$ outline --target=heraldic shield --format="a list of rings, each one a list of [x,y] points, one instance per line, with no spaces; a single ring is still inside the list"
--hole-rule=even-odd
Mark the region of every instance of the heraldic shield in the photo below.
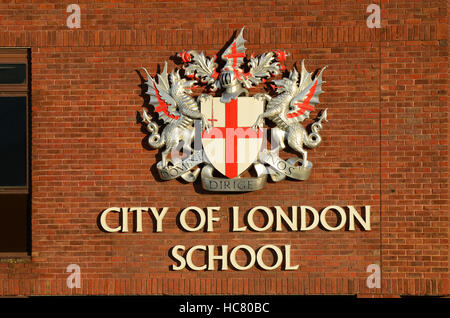
[[[258,116],[264,112],[264,101],[251,97],[240,97],[233,99],[226,103],[221,102],[221,98],[209,96],[201,101],[200,106],[201,113],[204,115],[210,124],[211,128],[202,132],[202,143],[205,154],[209,163],[223,175],[231,179],[237,177],[250,167],[257,159],[263,143],[263,129],[253,130],[252,126],[258,118]]]

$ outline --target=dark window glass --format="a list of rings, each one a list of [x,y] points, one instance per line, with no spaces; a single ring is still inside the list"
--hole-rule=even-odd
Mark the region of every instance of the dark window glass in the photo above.
[[[27,186],[27,110],[26,106],[27,98],[23,96],[18,97],[0,97],[0,186]]]
[[[2,224],[4,224],[0,233],[0,252],[24,252],[27,248],[27,215],[28,195],[24,194],[2,194],[0,197],[0,216]]]
[[[1,64],[0,62],[0,84],[24,84],[26,80],[26,69],[27,65],[25,64]]]

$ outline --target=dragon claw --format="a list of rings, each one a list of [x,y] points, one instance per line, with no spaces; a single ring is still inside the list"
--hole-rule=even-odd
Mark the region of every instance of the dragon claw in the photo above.
[[[253,96],[253,97],[258,100],[264,100],[264,94],[260,93],[256,94]]]
[[[262,128],[263,125],[262,120],[257,120],[253,126],[252,124],[252,129],[255,131],[257,131]]]
[[[262,93],[257,93],[259,94],[255,94],[253,97],[258,100],[265,101],[270,101],[271,97],[269,95]]]
[[[198,99],[199,102],[203,101],[207,101],[210,97],[210,95],[206,94],[203,94],[199,95],[197,99]]]
[[[205,117],[203,117],[202,120],[203,130],[207,131],[206,132],[206,133],[210,133],[209,132],[211,128],[210,122],[209,124]]]

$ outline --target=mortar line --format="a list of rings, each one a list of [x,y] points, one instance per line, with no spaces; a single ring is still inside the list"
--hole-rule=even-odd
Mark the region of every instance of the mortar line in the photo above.
[[[380,292],[383,293],[383,273],[382,258],[383,254],[382,233],[382,199],[382,112],[381,114],[382,106],[382,91],[381,87],[382,73],[381,53],[382,39],[382,27],[379,33],[379,92],[379,196],[380,204],[379,202],[380,210],[380,228],[379,232],[380,238]],[[381,4],[380,0],[380,16],[382,11]]]

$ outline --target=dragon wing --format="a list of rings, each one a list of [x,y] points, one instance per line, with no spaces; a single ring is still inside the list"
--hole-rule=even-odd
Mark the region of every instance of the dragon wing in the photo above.
[[[244,26],[240,31],[238,35],[234,40],[227,48],[224,52],[221,57],[226,63],[223,69],[233,70],[236,74],[239,80],[240,73],[243,71],[239,68],[243,61],[246,55],[245,53],[246,49],[244,45],[246,41],[243,37]]]
[[[147,73],[148,79],[146,83],[148,88],[146,93],[150,96],[149,104],[153,105],[160,118],[166,123],[171,123],[179,119],[180,114],[177,110],[177,105],[174,99],[170,94],[170,88],[167,70],[167,62],[166,62],[162,73],[157,75],[158,79],[158,82],[150,76],[146,69],[144,68],[145,72]]]
[[[299,122],[304,120],[304,119],[309,117],[309,113],[313,110],[315,105],[319,102],[319,96],[322,92],[322,85],[323,81],[322,78],[322,74],[326,67],[324,67],[314,79],[314,81],[311,77],[312,73],[308,73],[304,65],[304,59],[302,62],[301,80],[298,89],[298,94],[291,100],[289,110],[286,115],[287,118],[297,118]]]

